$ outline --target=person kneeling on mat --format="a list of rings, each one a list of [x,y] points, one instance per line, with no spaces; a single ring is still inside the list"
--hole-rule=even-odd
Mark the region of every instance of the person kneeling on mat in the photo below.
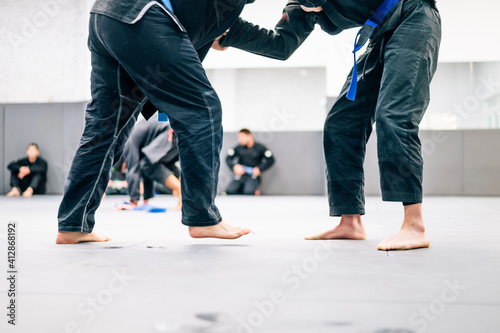
[[[234,148],[229,150],[226,160],[229,167],[233,172],[235,176],[233,180],[227,188],[226,193],[230,195],[238,194],[251,195],[260,195],[259,185],[261,184],[261,174],[272,166],[274,162],[274,157],[272,152],[260,143],[256,143],[250,130],[246,129],[239,130],[238,139],[239,145]]]
[[[172,190],[173,194],[179,197],[179,200],[176,209],[182,209],[181,193],[180,172],[175,163],[179,160],[179,156],[177,148],[177,139],[172,130],[168,122],[144,121],[140,121],[136,126],[126,145],[124,153],[124,159],[128,169],[126,176],[129,194],[131,198],[130,203],[117,206],[117,210],[137,209],[141,194],[140,187],[142,177],[143,185],[143,192],[144,204],[148,204],[149,200],[155,196],[154,182],[163,184]]]

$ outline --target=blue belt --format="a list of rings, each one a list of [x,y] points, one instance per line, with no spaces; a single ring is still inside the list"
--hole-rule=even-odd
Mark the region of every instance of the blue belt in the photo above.
[[[354,65],[352,75],[351,83],[346,97],[350,100],[354,101],[356,97],[358,80],[357,73],[357,69],[356,52],[360,50],[372,36],[377,27],[381,25],[386,15],[398,4],[400,0],[385,0],[382,4],[376,11],[365,23],[356,36],[353,53],[354,55]]]
[[[173,13],[174,13],[172,5],[170,0],[162,0],[163,4]]]
[[[158,121],[161,122],[166,122],[169,120],[168,115],[162,112],[158,112]],[[162,0],[162,2],[165,6],[168,9],[173,13],[174,13],[172,5],[170,0]]]

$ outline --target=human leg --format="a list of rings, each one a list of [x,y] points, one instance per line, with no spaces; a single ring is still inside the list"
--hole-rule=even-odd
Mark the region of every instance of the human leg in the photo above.
[[[385,63],[380,94],[376,114],[379,163],[383,201],[399,201],[413,204],[404,206],[404,219],[402,228],[397,234],[384,240],[378,247],[379,250],[398,250],[428,247],[430,243],[425,231],[422,215],[422,199],[423,159],[421,153],[421,145],[418,134],[420,122],[429,103],[430,98],[429,87],[436,69],[441,35],[440,19],[436,8],[425,1],[416,3],[406,10],[401,24],[388,42],[384,58]]]
[[[92,100],[88,105],[85,117],[85,128],[72,164],[66,184],[63,198],[58,213],[59,227],[58,243],[77,243],[81,241],[105,241],[110,239],[92,234],[95,221],[94,216],[108,184],[111,167],[117,158],[122,155],[124,146],[140,112],[147,99],[139,90],[120,64],[108,51],[102,44],[96,34],[96,15],[92,15],[89,42],[92,59],[92,71],[91,76],[92,90]]]
[[[223,221],[214,202],[217,190],[218,174],[220,163],[220,151],[222,144],[221,106],[217,95],[210,84],[197,54],[185,32],[181,32],[173,21],[158,6],[153,6],[138,23],[130,26],[103,16],[96,16],[110,29],[101,29],[100,36],[104,43],[113,53],[127,72],[156,107],[161,110],[166,110],[173,128],[178,138],[178,147],[182,168],[181,185],[183,208],[182,223],[192,228],[214,226]],[[250,231],[237,228],[231,229],[229,237],[236,238]],[[126,40],[113,38],[107,31],[116,29],[123,36],[127,36]]]
[[[7,193],[7,197],[19,197],[21,193],[19,177],[18,178],[18,173],[14,172],[11,171],[10,182],[11,191],[10,191]]]
[[[233,179],[227,187],[226,189],[226,193],[229,195],[234,195],[241,194],[242,192],[242,187],[243,185],[241,177],[236,179]]]
[[[261,177],[255,178],[249,176],[249,177],[246,178],[243,187],[243,194],[246,195],[255,195],[259,187],[261,182]]]
[[[355,101],[350,101],[346,97],[351,79],[352,73],[348,77],[339,98],[329,113],[325,122],[324,133],[324,149],[327,171],[328,196],[331,216],[342,216],[339,225],[332,229],[314,236],[306,237],[307,240],[336,239],[353,239],[358,240],[367,239],[361,217],[365,212],[364,206],[365,202],[364,193],[364,176],[363,165],[367,142],[370,137],[382,70],[382,66],[377,56],[380,51],[381,44],[375,44],[370,46],[369,52],[362,55],[358,61],[358,76],[363,78],[358,82],[358,93]]]

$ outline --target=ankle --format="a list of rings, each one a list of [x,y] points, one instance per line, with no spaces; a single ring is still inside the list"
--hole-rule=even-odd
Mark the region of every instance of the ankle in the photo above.
[[[351,226],[355,226],[362,225],[362,220],[361,215],[357,214],[355,215],[342,215],[341,220],[339,224],[342,225]]]
[[[404,219],[402,228],[407,229],[411,229],[420,232],[425,232],[425,228],[423,220],[422,208],[422,204],[414,204],[416,205],[406,206],[404,210]]]
[[[413,230],[418,232],[425,233],[425,228],[422,217],[418,218],[412,217],[414,218],[409,217],[405,217],[403,224],[402,229],[406,229]]]

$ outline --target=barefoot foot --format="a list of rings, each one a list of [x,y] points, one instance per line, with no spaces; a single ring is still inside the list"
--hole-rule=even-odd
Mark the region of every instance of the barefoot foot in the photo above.
[[[8,197],[18,197],[20,196],[20,192],[18,188],[16,187],[14,187],[10,192],[5,195]]]
[[[318,234],[313,236],[305,237],[306,240],[328,240],[339,239],[362,240],[366,240],[366,233],[360,215],[343,215],[339,225],[334,228],[323,233]]]
[[[236,239],[241,237],[250,233],[250,229],[235,227],[228,224],[223,221],[218,224],[213,226],[203,227],[189,227],[189,233],[192,238],[207,238],[230,239]]]
[[[419,231],[413,229],[407,228],[402,228],[397,234],[384,240],[378,245],[377,249],[382,251],[399,250],[407,250],[421,248],[426,248],[430,246],[430,241],[428,237],[425,232]]]
[[[34,190],[30,187],[29,186],[23,194],[22,193],[23,197],[28,198],[32,197],[34,193]]]
[[[401,230],[395,235],[384,240],[378,245],[377,249],[382,251],[399,250],[407,250],[421,248],[426,248],[430,246],[430,241],[426,233],[422,215],[422,204],[415,204],[413,205],[405,206],[404,211],[405,216]]]
[[[115,206],[114,210],[119,211],[129,210],[133,210],[138,207],[138,204],[136,203],[132,202],[130,203],[125,203],[119,204]]]
[[[89,234],[76,232],[59,232],[56,239],[56,244],[75,244],[83,242],[106,242],[111,240],[111,238],[105,236],[101,236],[93,232]]]

